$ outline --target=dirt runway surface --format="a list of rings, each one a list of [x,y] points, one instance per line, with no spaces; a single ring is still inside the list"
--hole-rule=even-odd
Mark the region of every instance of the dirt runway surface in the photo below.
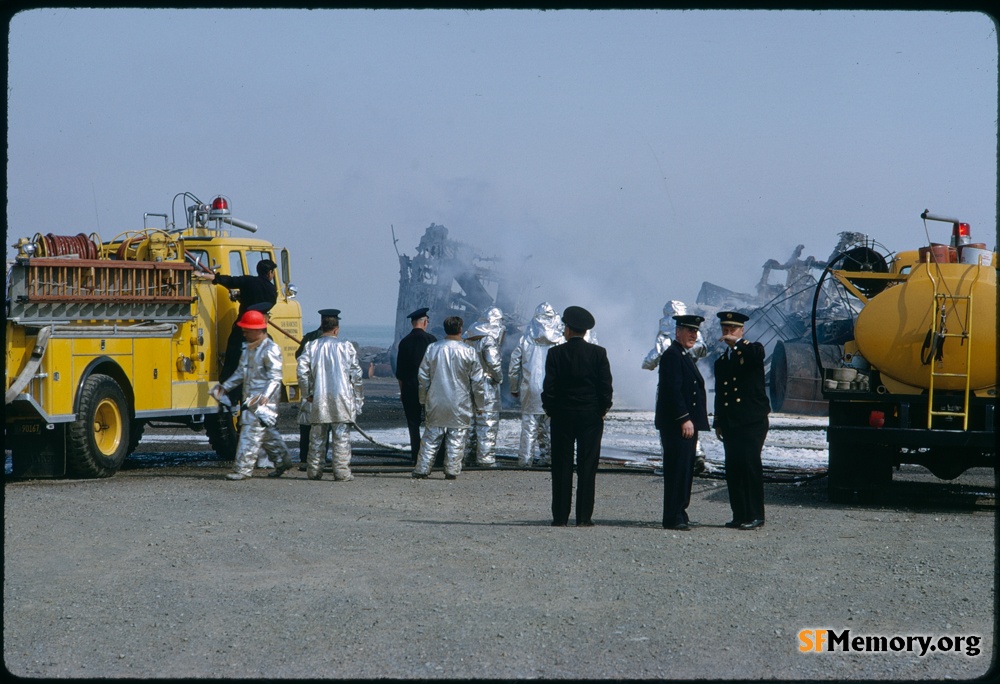
[[[594,528],[551,528],[549,474],[538,470],[467,471],[451,482],[438,470],[427,480],[412,480],[405,468],[357,466],[354,482],[310,481],[296,469],[279,479],[225,480],[226,464],[128,468],[109,480],[5,482],[4,661],[13,675],[36,678],[374,678],[855,679],[965,679],[987,674],[994,656],[995,486],[992,471],[971,471],[952,483],[941,482],[914,467],[897,474],[890,497],[871,506],[828,504],[824,481],[766,485],[767,525],[754,533],[724,529],[729,511],[724,480],[696,479],[689,514],[703,524],[688,533],[661,530],[662,480],[648,472],[599,471]],[[932,636],[935,651],[919,652],[802,652],[801,631],[821,629],[856,637]]]

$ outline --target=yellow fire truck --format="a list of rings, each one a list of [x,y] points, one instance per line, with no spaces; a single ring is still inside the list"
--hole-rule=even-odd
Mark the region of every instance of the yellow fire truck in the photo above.
[[[997,345],[997,254],[984,243],[972,243],[970,224],[924,211],[921,219],[952,224],[951,244],[933,244],[885,258],[869,247],[854,248],[832,260],[818,283],[813,308],[814,350],[825,397],[829,402],[829,497],[836,502],[876,496],[891,483],[893,466],[920,464],[942,479],[951,480],[973,467],[995,468],[996,447]],[[854,312],[851,338],[844,343],[841,360],[824,368],[816,335],[816,304],[827,275],[835,279],[846,307]]]
[[[269,334],[283,348],[285,401],[298,401],[294,354],[302,334],[301,310],[291,283],[289,252],[261,239],[229,235],[232,226],[255,233],[257,226],[232,216],[230,198],[220,195],[207,205],[187,191],[174,196],[171,214],[144,214],[143,229],[128,231],[105,243],[96,234],[68,236],[36,234],[13,245],[18,251],[7,272],[5,431],[6,448],[11,450],[14,477],[107,477],[113,475],[137,446],[147,423],[179,425],[206,432],[213,449],[223,458],[233,458],[236,444],[235,416],[208,395],[221,369],[226,345],[238,312],[240,295],[199,276],[211,272],[234,276],[254,274],[258,262],[267,258],[277,263],[277,302],[269,312]],[[174,210],[180,205],[185,213],[179,226]]]

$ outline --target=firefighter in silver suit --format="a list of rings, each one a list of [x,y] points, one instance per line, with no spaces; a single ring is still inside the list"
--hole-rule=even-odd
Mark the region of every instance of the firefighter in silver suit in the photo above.
[[[550,347],[564,342],[563,325],[560,317],[547,301],[536,306],[534,316],[511,355],[509,373],[511,395],[519,399],[522,411],[518,464],[523,467],[531,466],[537,452],[537,465],[550,466],[550,422],[542,407],[541,398],[546,356]]]
[[[675,335],[676,323],[673,317],[679,315],[687,315],[687,307],[683,302],[676,300],[671,300],[663,307],[663,316],[660,320],[658,333],[653,347],[647,354],[642,363],[642,368],[648,370],[656,370],[661,356],[670,346]],[[696,359],[704,358],[708,353],[708,348],[699,330],[695,345],[688,351],[689,355]]]
[[[350,430],[363,406],[362,372],[355,347],[350,341],[339,339],[339,309],[338,316],[324,316],[321,320],[321,336],[307,343],[297,362],[297,377],[301,393],[311,403],[307,476],[315,480],[322,479],[327,435],[332,433],[331,444],[334,478],[338,481],[352,481],[353,477],[350,468],[351,455]]]
[[[255,310],[247,310],[236,323],[242,330],[245,342],[236,370],[221,384],[212,389],[212,393],[219,401],[227,401],[226,393],[242,385],[243,407],[240,416],[240,431],[234,472],[227,475],[229,480],[241,480],[251,477],[261,451],[267,454],[276,466],[268,477],[279,477],[292,466],[291,456],[277,428],[277,406],[280,399],[282,384],[282,356],[280,348],[266,333],[267,322],[264,314]]]
[[[425,478],[429,476],[432,462],[443,441],[446,449],[444,468],[446,479],[455,479],[461,471],[462,459],[473,414],[482,411],[485,404],[484,372],[474,349],[462,340],[463,319],[453,315],[443,321],[445,338],[429,345],[418,370],[418,394],[420,402],[424,407],[426,419],[416,466],[412,474],[414,478]]]
[[[501,309],[493,306],[485,310],[479,320],[463,334],[463,338],[475,349],[484,373],[484,388],[485,402],[482,413],[473,414],[473,424],[475,439],[475,461],[478,466],[491,468],[496,466],[496,449],[501,409],[502,361],[501,349],[506,329]]]
[[[642,363],[642,369],[653,371],[657,369],[661,356],[671,345],[676,333],[676,322],[673,317],[687,315],[687,307],[684,302],[677,300],[671,300],[663,306],[663,315],[659,323],[659,329],[653,347],[647,354]],[[688,355],[697,360],[707,356],[709,349],[699,329],[693,348],[687,350]],[[695,474],[699,474],[707,470],[705,451],[697,439],[694,467]]]

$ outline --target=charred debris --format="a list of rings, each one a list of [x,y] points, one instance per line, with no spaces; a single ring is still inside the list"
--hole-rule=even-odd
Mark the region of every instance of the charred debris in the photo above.
[[[770,259],[765,263],[754,293],[740,293],[709,282],[703,282],[692,311],[704,316],[703,334],[710,344],[722,336],[716,312],[726,309],[736,310],[750,315],[745,336],[763,344],[767,353],[766,372],[773,411],[811,415],[827,415],[827,402],[823,399],[813,344],[812,308],[816,297],[816,336],[824,365],[834,365],[841,357],[843,343],[852,337],[856,303],[828,279],[817,293],[820,274],[837,258],[846,259],[862,271],[867,264],[884,269],[886,251],[860,232],[843,232],[828,258],[803,257],[804,245],[798,245],[785,261]],[[444,336],[442,322],[447,316],[460,315],[469,326],[487,307],[496,306],[503,310],[506,332],[503,347],[505,365],[529,318],[527,297],[531,288],[524,262],[513,264],[450,237],[447,227],[432,223],[420,238],[414,257],[397,251],[400,273],[393,345],[374,362],[388,374],[393,372],[398,341],[412,329],[407,314],[421,307],[429,306],[430,332],[440,339]],[[706,360],[709,369],[723,349],[716,343]],[[510,393],[502,392],[506,403]]]
[[[400,275],[393,344],[389,351],[389,358],[394,370],[395,358],[399,340],[412,329],[407,315],[418,308],[429,307],[430,332],[440,339],[444,337],[443,320],[451,315],[463,317],[467,329],[488,307],[495,306],[503,311],[506,330],[503,345],[505,365],[527,322],[526,300],[531,284],[524,263],[531,257],[524,257],[520,263],[512,264],[497,256],[488,254],[466,243],[451,239],[445,226],[432,223],[423,234],[412,257],[398,252]],[[393,233],[394,244],[398,241]]]
[[[822,398],[821,385],[813,344],[812,308],[816,296],[816,337],[824,365],[835,365],[841,357],[843,343],[852,338],[855,304],[829,278],[817,294],[818,278],[831,262],[842,255],[860,271],[867,265],[882,269],[886,259],[866,235],[856,232],[841,232],[839,241],[827,259],[822,260],[812,256],[801,258],[805,246],[799,244],[784,263],[770,258],[765,264],[754,294],[735,292],[709,282],[702,283],[694,309],[706,319],[701,331],[710,344],[721,337],[721,328],[716,313],[721,310],[736,310],[751,316],[745,331],[746,338],[763,343],[767,353],[766,370],[772,409],[776,411],[813,415],[827,415],[827,402]],[[719,343],[706,358],[709,369],[723,350]],[[783,272],[783,282],[773,282]]]

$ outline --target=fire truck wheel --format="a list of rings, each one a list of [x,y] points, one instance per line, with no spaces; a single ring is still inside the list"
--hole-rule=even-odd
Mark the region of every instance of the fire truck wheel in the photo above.
[[[892,469],[891,448],[870,446],[863,448],[856,444],[842,443],[838,440],[831,440],[829,444],[828,485],[828,499],[835,503],[872,502],[878,500],[885,492],[892,480]]]
[[[127,455],[130,442],[129,412],[124,394],[116,382],[107,375],[95,374],[87,379],[81,392],[78,415],[80,419],[70,424],[67,454],[67,470],[70,475],[78,477],[110,477],[118,470]]]
[[[130,426],[130,437],[127,451],[127,455],[131,455],[138,446],[143,435],[146,423],[141,420],[132,420]]]
[[[227,412],[221,412],[215,415],[209,415],[205,417],[205,429],[210,444],[220,459],[228,461],[235,460],[238,442],[238,430],[236,426],[237,417]]]

